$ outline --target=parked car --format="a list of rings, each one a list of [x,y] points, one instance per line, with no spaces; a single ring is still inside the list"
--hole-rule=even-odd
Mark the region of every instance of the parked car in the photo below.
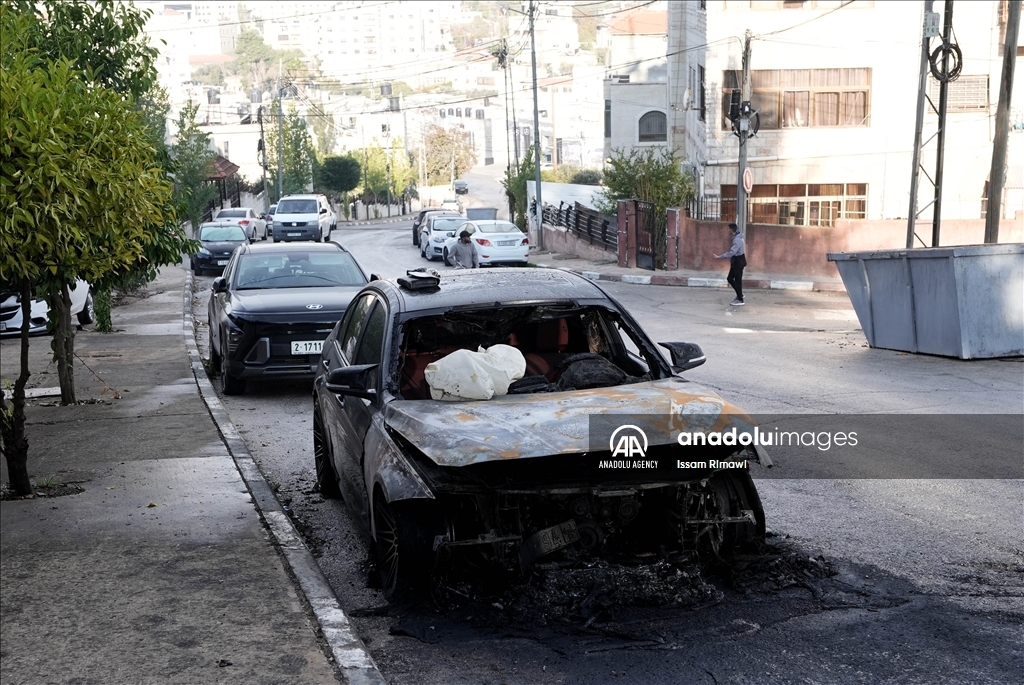
[[[673,433],[653,434],[641,445],[656,468],[602,468],[614,453],[610,446],[592,449],[587,432],[590,418],[634,414],[662,414],[681,430],[708,422],[725,431],[750,419],[715,393],[678,375],[704,362],[699,346],[685,343],[661,343],[673,353],[671,366],[629,313],[596,283],[560,270],[510,269],[500,275],[472,270],[431,275],[423,269],[397,281],[375,280],[358,293],[325,342],[313,387],[313,452],[318,484],[324,498],[342,497],[373,550],[388,600],[426,583],[438,565],[466,562],[472,568],[496,567],[520,573],[539,560],[568,563],[600,558],[637,563],[703,551],[723,556],[764,540],[765,522],[760,499],[745,465],[751,461],[769,463],[762,447],[682,447]],[[509,346],[524,362],[525,376],[489,399],[437,398],[437,368],[453,351],[463,355],[497,345]],[[735,457],[738,468],[718,468],[718,461]]]
[[[274,221],[274,241],[310,240],[326,242],[330,236],[334,218],[327,199],[324,195],[309,194],[307,195],[288,195],[281,199],[277,206]]]
[[[456,198],[452,199],[448,199],[444,200],[441,204],[442,209],[456,212],[461,213],[462,207],[460,200]]]
[[[467,181],[463,180],[456,180],[454,183],[454,190],[456,194],[468,194],[469,190],[469,185]]]
[[[272,204],[268,209],[267,214],[267,218],[268,234],[272,239],[273,235],[274,225],[273,221],[277,206],[277,204]]]
[[[20,292],[5,287],[0,292],[0,337],[9,337],[20,336],[23,323]],[[83,326],[93,323],[95,315],[93,301],[89,284],[82,280],[78,280],[70,291],[71,303],[70,313]],[[44,299],[36,298],[31,302],[29,335],[40,335],[48,332],[48,305]]]
[[[361,267],[347,250],[335,243],[319,245],[267,244],[243,245],[234,252],[222,276],[214,280],[208,311],[210,363],[220,371],[220,385],[224,394],[242,394],[249,379],[292,379],[311,378],[315,372],[324,339],[344,313],[352,297],[368,280]]]
[[[476,248],[480,265],[502,263],[528,263],[529,253],[529,239],[516,225],[507,221],[493,220],[465,222],[458,232],[465,230],[471,232],[471,242]],[[444,263],[450,265],[449,254],[458,239],[458,234],[447,238],[442,249]]]
[[[438,216],[444,216],[456,218],[462,218],[461,214],[450,210],[436,209],[432,209],[424,212],[418,229],[421,235],[431,219]],[[416,246],[420,246],[420,236],[418,236],[415,242]]]
[[[258,239],[267,240],[268,232],[266,220],[253,208],[240,207],[224,209],[217,212],[214,220],[220,222],[230,221],[240,226],[246,233],[252,243]]]
[[[466,222],[462,216],[445,213],[440,213],[429,218],[424,222],[420,240],[420,256],[430,261],[437,259],[442,259],[444,253],[445,241],[457,234],[459,230]]]
[[[235,248],[249,242],[249,238],[241,226],[225,221],[204,222],[200,227],[198,239],[202,245],[197,253],[190,258],[190,268],[197,276],[207,272],[221,273]]]
[[[412,237],[413,245],[419,247],[419,237],[421,225],[426,214],[433,211],[442,211],[440,207],[429,207],[421,210],[413,221],[412,230]]]

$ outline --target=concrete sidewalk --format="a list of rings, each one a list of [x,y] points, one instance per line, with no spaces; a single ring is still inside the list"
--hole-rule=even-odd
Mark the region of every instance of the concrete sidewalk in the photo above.
[[[722,260],[723,268],[719,271],[698,271],[682,269],[671,271],[619,267],[612,252],[606,260],[597,260],[547,251],[531,252],[531,262],[542,267],[566,269],[592,280],[615,281],[643,285],[652,285],[729,288],[726,278],[730,262]],[[799,290],[808,291],[846,292],[841,278],[812,277],[769,273],[750,270],[744,272],[743,289]]]
[[[34,484],[68,486],[39,488],[40,494],[77,493],[0,502],[0,633],[0,681],[6,683],[383,683],[366,649],[352,631],[329,586],[227,419],[201,367],[184,299],[187,271],[169,266],[149,288],[151,295],[113,309],[115,333],[79,332],[75,341],[77,406],[62,407],[44,388],[57,386],[55,367],[49,365],[49,338],[31,339],[32,395],[27,408],[29,471]],[[3,340],[0,371],[7,381],[17,377],[19,339]],[[0,477],[8,480],[5,462]]]

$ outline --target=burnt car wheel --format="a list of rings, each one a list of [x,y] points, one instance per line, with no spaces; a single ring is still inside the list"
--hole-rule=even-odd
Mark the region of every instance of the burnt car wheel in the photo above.
[[[698,550],[709,552],[720,558],[748,551],[755,551],[765,540],[765,521],[762,505],[751,477],[748,471],[737,469],[717,473],[708,483],[708,493],[713,495],[700,516],[710,518],[723,517],[727,518],[752,517],[752,522],[706,525],[697,536]]]
[[[245,393],[246,387],[246,381],[242,379],[233,376],[228,372],[226,359],[221,358],[220,371],[221,389],[224,395],[240,395]]]
[[[324,434],[323,425],[319,412],[314,412],[313,425],[313,440],[315,467],[317,484],[322,497],[326,499],[341,499],[341,493],[329,450]]]
[[[397,601],[410,596],[422,589],[431,576],[435,559],[433,548],[435,517],[429,502],[407,501],[388,504],[381,490],[376,490],[373,503],[375,528],[374,547],[384,596],[389,601]]]

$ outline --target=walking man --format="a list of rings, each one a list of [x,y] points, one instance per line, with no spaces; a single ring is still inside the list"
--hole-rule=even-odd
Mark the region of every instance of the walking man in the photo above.
[[[744,239],[736,223],[730,223],[729,227],[733,232],[731,249],[727,252],[720,255],[714,255],[718,259],[730,259],[730,270],[726,281],[732,286],[736,294],[736,298],[729,304],[733,306],[741,306],[745,304],[742,291],[742,280],[743,270],[746,265]]]
[[[479,258],[475,246],[471,241],[471,235],[468,231],[464,230],[460,233],[459,240],[454,246],[449,258],[452,264],[457,268],[479,268]]]

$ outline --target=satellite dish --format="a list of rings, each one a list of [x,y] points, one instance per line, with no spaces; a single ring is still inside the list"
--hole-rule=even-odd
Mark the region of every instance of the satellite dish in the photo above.
[[[684,93],[683,98],[683,109],[688,111],[691,107],[693,99],[693,95],[691,89],[687,88]]]

